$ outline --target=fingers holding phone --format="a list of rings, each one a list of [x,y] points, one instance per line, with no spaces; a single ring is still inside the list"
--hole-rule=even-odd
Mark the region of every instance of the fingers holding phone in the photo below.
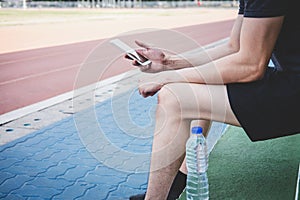
[[[120,40],[118,39],[115,39],[110,41],[110,43],[111,43],[123,50],[126,54],[125,58],[127,58],[133,60],[134,60],[135,63],[140,65],[142,66],[146,66],[150,64],[152,62],[144,56],[140,54],[135,50]]]
[[[132,50],[127,52],[126,53],[125,58],[127,58],[133,60],[135,65],[137,66],[141,65],[142,66],[147,66],[151,64],[151,61],[145,56],[141,53],[138,53],[140,52],[136,50]]]
[[[126,52],[124,58],[132,60],[132,64],[139,67],[142,72],[153,73],[164,71],[166,68],[163,63],[165,62],[166,56],[161,49],[151,47],[150,45],[143,42],[137,41],[135,41],[136,44],[142,48],[135,50],[120,40],[119,39],[115,39],[110,41],[110,42]]]

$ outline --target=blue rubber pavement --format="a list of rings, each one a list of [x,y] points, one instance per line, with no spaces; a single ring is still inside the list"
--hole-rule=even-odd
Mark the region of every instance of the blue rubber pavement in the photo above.
[[[147,184],[148,173],[154,123],[153,117],[156,103],[156,96],[144,99],[134,91],[105,101],[65,119],[0,147],[0,199],[26,199],[30,200],[47,199],[58,199],[62,200],[71,199],[127,199],[131,195],[145,191]]]

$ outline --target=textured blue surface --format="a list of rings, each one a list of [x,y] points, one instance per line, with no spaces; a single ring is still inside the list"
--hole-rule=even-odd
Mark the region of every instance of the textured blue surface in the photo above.
[[[156,103],[156,97],[144,99],[135,92],[128,94],[120,95],[114,98],[98,104],[94,107],[81,112],[72,117],[67,118],[12,142],[0,147],[0,199],[90,199],[127,199],[131,195],[145,191],[147,184],[150,154],[152,142],[152,136],[154,125],[153,117]]]

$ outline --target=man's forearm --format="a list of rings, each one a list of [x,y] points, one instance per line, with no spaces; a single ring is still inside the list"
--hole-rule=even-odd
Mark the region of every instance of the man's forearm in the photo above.
[[[183,53],[183,54],[171,56],[168,58],[166,62],[167,70],[173,70],[180,69],[197,66],[202,65],[221,58],[229,55],[234,53],[238,51],[238,49],[235,49],[231,47],[227,41],[224,43],[215,47],[207,49],[201,48],[188,52]]]
[[[206,84],[214,84],[221,85],[230,83],[245,82],[249,82],[257,80],[261,77],[265,69],[266,64],[260,65],[255,62],[249,62],[249,60],[240,53],[234,53],[216,60],[197,67],[181,69],[175,72],[171,72],[174,74],[166,74],[165,78],[162,84],[163,85],[170,83],[179,82],[191,83]]]

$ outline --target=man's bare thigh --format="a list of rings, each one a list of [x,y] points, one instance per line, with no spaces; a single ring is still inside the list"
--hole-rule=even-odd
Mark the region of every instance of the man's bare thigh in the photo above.
[[[217,121],[239,126],[240,125],[230,106],[226,85],[206,85],[202,84],[180,83],[173,83],[165,85],[163,89],[169,90],[173,96],[174,95],[177,100],[180,107],[181,114],[183,118],[190,119],[201,119],[206,120]]]

